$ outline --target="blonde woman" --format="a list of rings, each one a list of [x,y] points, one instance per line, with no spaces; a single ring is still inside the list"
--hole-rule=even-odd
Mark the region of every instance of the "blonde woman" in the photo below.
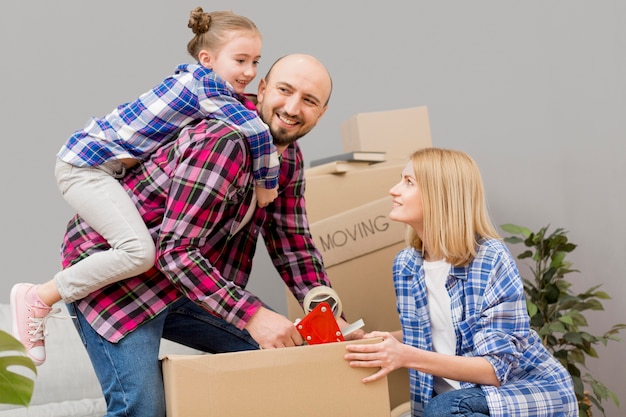
[[[381,368],[362,382],[374,381],[399,368],[408,368],[410,376],[412,415],[425,417],[460,416],[545,417],[550,416],[577,417],[578,409],[571,378],[564,367],[546,350],[536,332],[530,329],[522,281],[513,258],[489,219],[480,171],[472,158],[463,152],[436,148],[428,148],[414,152],[402,173],[401,181],[389,190],[393,201],[390,219],[408,224],[407,245],[394,259],[393,276],[402,330],[391,333],[377,331],[366,334],[365,338],[382,337],[383,341],[375,344],[349,345],[345,357],[353,367]]]

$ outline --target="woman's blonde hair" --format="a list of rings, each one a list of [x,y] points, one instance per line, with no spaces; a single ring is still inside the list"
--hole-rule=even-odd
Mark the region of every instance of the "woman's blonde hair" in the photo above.
[[[476,254],[477,238],[500,238],[489,216],[481,174],[474,160],[468,155],[460,151],[437,148],[425,148],[414,152],[411,156],[416,183],[421,193],[423,209],[423,240],[427,242],[429,256],[433,259],[444,259],[454,266],[467,265]],[[419,250],[424,251],[423,243],[412,228],[408,228],[407,243]]]
[[[235,31],[251,32],[261,37],[261,34],[256,25],[249,19],[243,16],[235,14],[231,11],[226,11],[204,12],[201,7],[197,7],[190,12],[188,27],[191,28],[195,36],[189,42],[187,46],[188,53],[195,59],[198,60],[198,54],[202,49],[218,52],[229,39],[228,35]]]

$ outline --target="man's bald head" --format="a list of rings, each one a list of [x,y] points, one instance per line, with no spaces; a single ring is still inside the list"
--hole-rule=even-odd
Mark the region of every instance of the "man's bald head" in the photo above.
[[[317,82],[322,89],[321,90],[327,91],[327,95],[324,100],[321,96],[323,106],[327,106],[332,92],[332,79],[326,67],[316,58],[310,55],[297,53],[286,55],[279,58],[274,63],[269,69],[264,78],[267,83],[275,69],[289,68],[290,70],[299,72]]]

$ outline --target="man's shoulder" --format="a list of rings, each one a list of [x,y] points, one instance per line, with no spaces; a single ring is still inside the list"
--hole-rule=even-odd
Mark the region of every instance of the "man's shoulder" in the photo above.
[[[192,150],[204,152],[237,152],[243,158],[247,158],[247,142],[245,137],[240,130],[225,122],[214,119],[203,119],[192,123],[182,128],[177,137],[169,146],[164,146],[162,150],[165,154],[173,150],[175,154],[186,153]],[[173,155],[168,156],[164,157],[168,159],[174,157]]]
[[[241,139],[245,138],[241,131],[232,125],[223,121],[216,119],[203,119],[184,127],[179,136],[188,135],[188,136],[203,137],[207,139],[212,139],[228,137],[230,139]]]
[[[244,135],[237,129],[228,124],[218,120],[210,119],[203,119],[182,128],[176,139],[157,150],[153,159],[159,164],[164,163],[168,165],[177,166],[182,164],[200,167],[208,166],[212,164],[219,164],[223,169],[233,164],[243,167],[248,165],[250,159],[247,142]]]

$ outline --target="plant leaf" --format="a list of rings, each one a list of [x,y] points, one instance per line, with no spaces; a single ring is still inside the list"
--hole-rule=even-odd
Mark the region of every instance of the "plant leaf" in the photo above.
[[[531,230],[525,227],[512,224],[503,224],[505,225],[501,225],[502,230],[506,231],[508,233],[516,235],[523,235],[524,237],[528,237],[532,234]]]
[[[21,343],[8,333],[0,330],[0,352],[3,352],[3,356],[0,356],[0,404],[8,404],[28,406],[29,405],[34,387],[34,380],[23,375],[13,372],[12,369],[23,367],[29,369],[35,376],[37,373],[36,368],[32,360],[26,356],[25,349]]]

